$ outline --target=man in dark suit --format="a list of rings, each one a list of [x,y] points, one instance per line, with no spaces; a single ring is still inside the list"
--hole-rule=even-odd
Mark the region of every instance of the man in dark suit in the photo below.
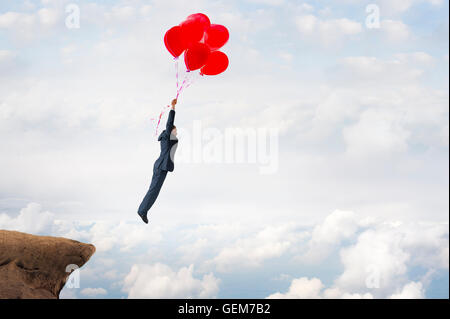
[[[174,164],[173,160],[178,144],[176,125],[174,125],[175,111],[175,106],[178,99],[174,99],[171,104],[171,110],[170,110],[165,130],[158,136],[158,141],[160,141],[161,151],[159,158],[156,161],[153,168],[153,175],[149,190],[148,191],[138,209],[138,214],[147,225],[148,223],[147,213],[156,200],[169,170],[171,173],[174,169]]]

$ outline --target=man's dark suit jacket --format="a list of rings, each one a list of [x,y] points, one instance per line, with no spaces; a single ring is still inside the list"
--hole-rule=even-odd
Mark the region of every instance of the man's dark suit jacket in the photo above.
[[[175,136],[171,136],[171,132],[174,125],[175,111],[171,110],[169,114],[165,130],[159,135],[158,141],[160,141],[161,151],[159,158],[156,161],[154,167],[163,170],[172,172],[174,169],[174,164],[173,160],[177,146],[178,140]]]

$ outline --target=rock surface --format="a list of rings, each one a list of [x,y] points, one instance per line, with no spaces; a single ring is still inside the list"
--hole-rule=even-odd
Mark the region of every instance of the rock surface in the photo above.
[[[65,284],[70,272],[66,272],[66,267],[70,265],[76,265],[81,268],[95,252],[95,246],[78,242],[70,239],[44,236],[38,236],[12,231],[0,230],[0,299],[25,299],[38,298],[55,299],[59,298],[59,294]]]

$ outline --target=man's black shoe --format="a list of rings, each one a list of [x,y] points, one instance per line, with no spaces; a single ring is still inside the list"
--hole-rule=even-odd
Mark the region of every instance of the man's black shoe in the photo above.
[[[144,222],[146,224],[148,224],[148,220],[147,215],[142,215],[138,213],[138,214]]]

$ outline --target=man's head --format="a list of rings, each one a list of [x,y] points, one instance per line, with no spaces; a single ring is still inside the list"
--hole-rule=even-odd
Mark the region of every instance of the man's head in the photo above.
[[[171,130],[171,135],[176,136],[177,136],[177,129],[175,125],[174,124],[172,131]]]

